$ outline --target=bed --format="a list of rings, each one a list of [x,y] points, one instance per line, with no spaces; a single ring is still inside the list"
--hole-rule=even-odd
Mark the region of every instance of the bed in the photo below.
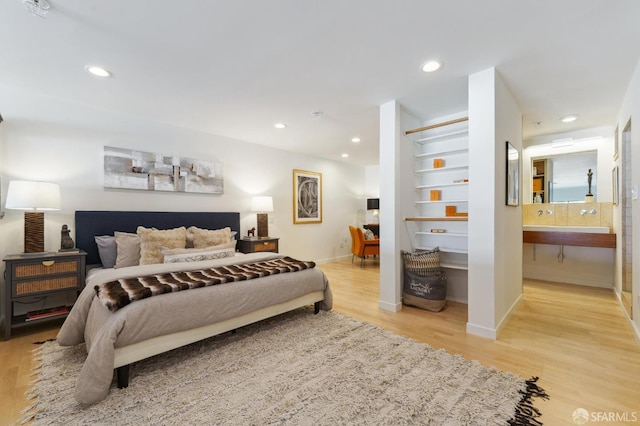
[[[87,357],[77,382],[74,396],[80,403],[89,404],[100,401],[107,396],[112,385],[115,368],[118,387],[127,387],[129,379],[129,365],[155,355],[289,311],[313,304],[317,313],[319,309],[330,310],[332,306],[332,295],[327,279],[319,268],[313,267],[295,272],[270,275],[248,280],[221,284],[163,294],[135,301],[113,312],[109,310],[96,294],[95,287],[122,279],[135,279],[156,274],[168,274],[222,267],[252,267],[256,262],[265,263],[284,260],[284,256],[276,253],[239,254],[229,257],[186,262],[151,264],[114,268],[100,268],[100,258],[95,236],[113,235],[115,231],[135,233],[137,226],[162,230],[193,226],[210,230],[227,227],[239,232],[239,213],[79,211],[75,213],[76,247],[87,252],[87,264],[89,268],[99,266],[89,271],[85,287],[58,334],[58,343],[65,346],[86,343]]]

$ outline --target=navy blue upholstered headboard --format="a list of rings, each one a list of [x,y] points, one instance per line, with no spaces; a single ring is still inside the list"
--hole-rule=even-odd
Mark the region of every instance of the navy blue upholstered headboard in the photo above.
[[[135,233],[138,226],[153,227],[160,229],[170,229],[182,226],[194,226],[205,229],[220,229],[228,226],[240,236],[240,220],[238,212],[151,212],[129,211],[75,211],[75,223],[76,247],[87,252],[86,265],[100,264],[97,246],[93,237],[104,235],[114,235],[114,231],[118,231]]]

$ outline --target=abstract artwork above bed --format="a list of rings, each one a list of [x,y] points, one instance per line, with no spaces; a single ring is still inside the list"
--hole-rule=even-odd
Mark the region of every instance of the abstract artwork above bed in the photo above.
[[[114,147],[104,146],[104,187],[109,188],[198,193],[219,194],[224,194],[223,163],[217,160],[208,161]]]

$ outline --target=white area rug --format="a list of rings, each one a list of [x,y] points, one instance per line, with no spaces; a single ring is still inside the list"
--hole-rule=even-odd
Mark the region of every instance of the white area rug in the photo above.
[[[532,381],[528,382],[512,374],[498,371],[413,341],[336,313],[324,312],[314,316],[310,309],[302,309],[195,344],[131,365],[130,387],[123,389],[113,387],[106,400],[91,406],[81,406],[72,398],[73,387],[85,355],[83,347],[63,348],[52,342],[44,343],[37,352],[42,362],[31,394],[38,399],[29,413],[33,413],[36,425],[65,424],[118,425],[289,424],[293,425],[378,424],[491,425],[520,424],[539,424],[535,418],[537,410],[531,406],[531,396],[547,396]]]

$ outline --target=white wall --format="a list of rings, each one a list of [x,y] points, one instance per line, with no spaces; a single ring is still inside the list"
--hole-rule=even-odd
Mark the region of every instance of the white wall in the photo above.
[[[522,153],[522,116],[514,99],[494,68],[489,69],[469,76],[469,232],[469,264],[468,277],[469,295],[467,332],[495,339],[502,325],[522,293],[522,207],[505,207],[506,146],[504,142],[509,141]]]
[[[617,124],[621,131],[629,120],[632,119],[632,130],[631,134],[632,142],[631,156],[632,160],[632,167],[634,171],[640,170],[640,61],[639,59],[633,74],[617,117]],[[632,284],[633,304],[632,310],[634,318],[632,320],[638,340],[640,337],[640,207],[637,198],[632,202],[632,227],[633,231],[632,242],[632,248],[633,256],[632,260],[633,278]],[[633,186],[640,187],[640,173],[634,172],[631,177]],[[616,276],[615,288],[618,293],[621,287],[621,276],[618,272]],[[620,227],[619,217],[621,213],[619,208],[614,208],[614,217]],[[621,271],[621,257],[616,255],[616,270]],[[621,242],[618,238],[618,247]]]
[[[400,250],[411,250],[409,238],[403,218],[412,215],[412,210],[409,200],[413,200],[414,183],[413,170],[413,146],[409,139],[404,135],[404,129],[416,128],[419,122],[403,110],[398,102],[392,101],[380,106],[380,172],[389,178],[380,180],[380,232],[382,236],[380,244],[380,293],[379,308],[394,312],[402,310],[401,298],[402,292],[402,267]]]
[[[62,211],[46,213],[45,250],[59,250],[61,224],[68,224],[74,230],[73,213],[78,210],[228,211],[239,211],[241,215],[241,234],[246,235],[246,230],[256,225],[255,213],[250,211],[250,199],[253,194],[272,195],[275,211],[269,214],[271,236],[280,237],[280,251],[302,259],[321,261],[350,255],[348,225],[356,220],[358,210],[364,208],[364,167],[274,149],[100,110],[70,102],[35,95],[15,90],[13,94],[37,103],[48,112],[37,116],[15,117],[5,109],[0,152],[3,202],[9,180],[18,179],[53,181],[61,185]],[[103,149],[105,145],[204,159],[216,158],[224,163],[225,193],[219,196],[193,194],[103,189]],[[323,222],[318,224],[293,225],[292,169],[301,169],[322,173],[323,191]],[[23,248],[23,213],[9,209],[0,223],[0,256],[21,252]]]
[[[496,310],[494,314],[495,322],[499,331],[513,308],[522,295],[522,201],[523,197],[521,192],[519,207],[505,207],[506,189],[505,179],[506,173],[506,141],[510,142],[522,155],[523,150],[522,133],[522,114],[513,96],[498,73],[496,79],[496,165],[497,174],[496,179],[495,215],[496,225],[496,269],[500,272],[496,272]],[[520,173],[520,182],[522,182],[522,173]],[[522,170],[522,159],[520,163]]]

